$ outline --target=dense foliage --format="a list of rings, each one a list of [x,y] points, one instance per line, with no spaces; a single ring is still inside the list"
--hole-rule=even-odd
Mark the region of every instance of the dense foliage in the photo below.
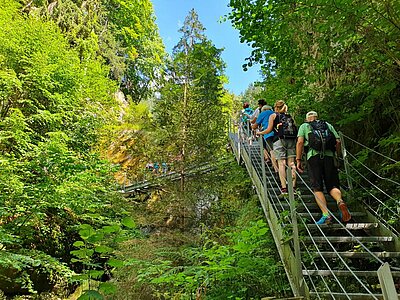
[[[117,169],[101,157],[95,146],[106,132],[107,126],[118,123],[119,107],[114,94],[119,86],[123,86],[122,79],[128,80],[128,67],[121,69],[121,76],[116,76],[117,65],[121,62],[134,68],[133,61],[125,58],[123,49],[144,53],[143,45],[136,40],[145,32],[130,33],[135,37],[134,41],[122,43],[123,32],[105,22],[106,3],[99,5],[92,1],[77,3],[70,1],[47,3],[33,0],[24,6],[13,0],[1,0],[0,5],[0,142],[0,188],[0,290],[9,295],[57,290],[62,295],[66,296],[74,286],[70,283],[90,279],[107,279],[112,268],[120,264],[110,261],[118,239],[137,233],[131,230],[135,226],[126,216],[113,174]],[[137,21],[141,20],[152,26],[149,30],[158,38],[154,20],[148,17],[151,12],[151,4],[147,3],[148,10],[136,10],[136,15],[131,12],[127,15]],[[121,22],[118,12],[109,10],[108,18]],[[118,43],[122,45],[117,52],[113,47]],[[130,28],[126,24],[125,28],[127,36]],[[133,10],[134,4],[125,9]],[[118,57],[106,56],[118,53]],[[105,18],[96,18],[94,13]],[[133,97],[133,92],[126,92]]]

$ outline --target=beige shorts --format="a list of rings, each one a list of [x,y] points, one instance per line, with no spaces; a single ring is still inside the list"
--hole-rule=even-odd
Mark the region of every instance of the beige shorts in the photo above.
[[[274,154],[277,160],[287,159],[288,158],[295,157],[296,155],[296,139],[279,139],[273,143],[273,146]]]

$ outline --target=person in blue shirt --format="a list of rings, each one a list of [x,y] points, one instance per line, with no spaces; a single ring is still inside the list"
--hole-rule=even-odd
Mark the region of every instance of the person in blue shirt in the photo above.
[[[274,131],[269,132],[271,133],[263,135],[263,140],[264,152],[267,163],[271,162],[276,173],[277,171],[278,173],[278,166],[273,151],[273,143]],[[261,109],[261,113],[258,116],[255,122],[252,126],[253,130],[259,128],[261,132],[263,129],[264,131],[267,127],[268,129],[269,118],[274,112],[272,109],[272,107],[268,105],[264,105]]]
[[[243,129],[244,127],[245,132],[247,132],[249,128],[249,125],[250,117],[253,113],[254,112],[252,108],[250,108],[250,106],[248,102],[245,102],[243,105],[243,109],[241,112],[241,120],[243,124]]]

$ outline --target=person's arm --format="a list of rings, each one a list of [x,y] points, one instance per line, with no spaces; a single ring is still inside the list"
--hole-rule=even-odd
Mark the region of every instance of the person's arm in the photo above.
[[[331,130],[331,131],[334,135],[336,139],[336,151],[337,155],[340,155],[341,149],[341,144],[340,137],[336,130],[335,129],[331,124],[327,123],[328,125],[329,130]]]
[[[258,133],[261,134],[266,134],[270,133],[273,129],[274,120],[275,120],[276,115],[275,113],[273,114],[269,117],[268,127],[264,130]]]
[[[256,129],[260,126],[259,125],[256,121],[255,123],[251,125],[252,129]]]
[[[302,158],[304,147],[304,137],[300,136],[297,138],[296,151],[296,166],[299,172],[302,173],[303,171],[302,162]]]

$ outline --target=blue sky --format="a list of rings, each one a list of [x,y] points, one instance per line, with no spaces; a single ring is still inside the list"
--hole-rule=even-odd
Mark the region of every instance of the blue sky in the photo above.
[[[226,74],[230,81],[226,88],[237,95],[245,91],[248,86],[255,81],[260,79],[259,72],[259,66],[253,66],[246,72],[242,71],[242,66],[246,59],[250,54],[251,48],[245,44],[241,44],[239,38],[239,32],[231,26],[230,22],[219,22],[221,18],[229,12],[229,7],[227,7],[229,0],[152,0],[155,13],[160,34],[163,39],[167,51],[171,53],[172,49],[178,42],[181,36],[178,31],[182,26],[186,16],[193,7],[196,11],[200,21],[206,29],[205,34],[218,48],[226,48],[221,55],[226,64]]]

